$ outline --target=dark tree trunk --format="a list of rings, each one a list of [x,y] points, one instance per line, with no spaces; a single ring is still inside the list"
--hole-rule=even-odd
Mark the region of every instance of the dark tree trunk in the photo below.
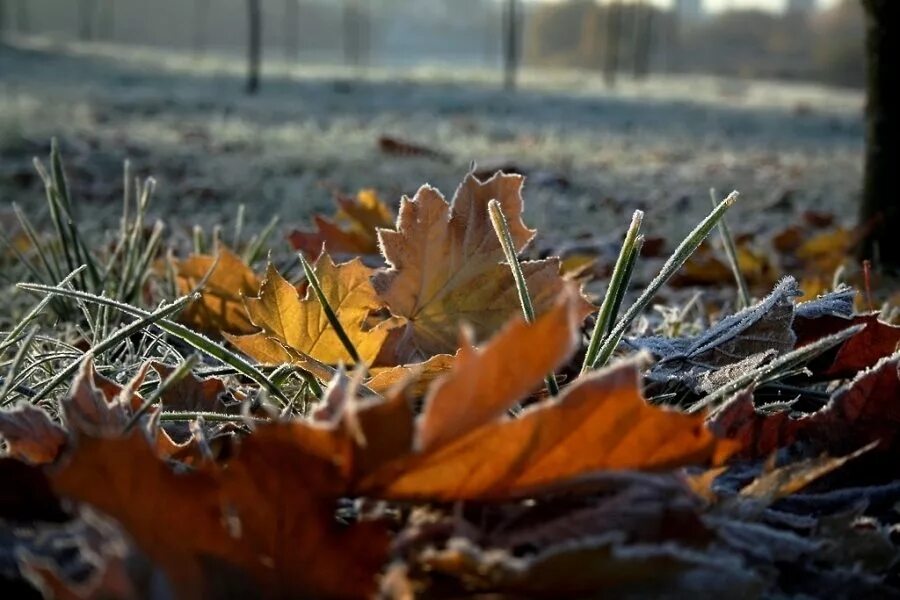
[[[366,61],[369,51],[369,16],[362,4],[362,0],[344,0],[343,26],[343,49],[345,62],[356,67],[362,66]]]
[[[112,40],[115,36],[115,25],[116,21],[115,14],[115,6],[116,0],[104,0],[102,6],[99,20],[98,31],[99,37],[106,40]]]
[[[606,19],[605,36],[603,58],[603,72],[605,83],[609,86],[614,86],[619,66],[619,52],[622,26],[622,7],[617,1],[607,6],[606,13]]]
[[[650,62],[654,8],[641,1],[635,3],[633,8],[634,12],[633,51],[633,75],[635,79],[645,79],[650,72]]]
[[[191,43],[193,52],[195,56],[201,56],[206,52],[207,46],[207,28],[210,0],[194,0],[192,20],[192,38]]]
[[[896,66],[900,53],[900,4],[897,0],[863,0],[867,20],[866,43],[867,67],[866,148],[861,218],[863,229],[866,233],[861,248],[862,257],[876,259],[879,265],[891,268],[900,268],[900,199],[895,182],[897,170],[900,166],[900,82],[897,78]]]
[[[258,92],[260,84],[260,76],[262,53],[262,27],[261,0],[247,0],[248,14],[248,45],[247,49],[248,63],[248,71],[246,89],[247,93],[252,95]]]
[[[504,88],[508,90],[515,90],[517,83],[517,77],[519,65],[520,46],[519,29],[519,11],[518,0],[507,0],[504,12]]]
[[[18,33],[23,34],[31,33],[31,26],[29,8],[27,0],[17,0],[15,14],[16,12],[16,29]]]
[[[78,6],[79,32],[79,39],[85,41],[89,41],[93,39],[94,35],[94,24],[96,16],[96,0],[80,0]]]
[[[295,61],[299,53],[299,12],[300,14],[299,0],[285,0],[284,25],[284,45],[285,59],[288,61]]]

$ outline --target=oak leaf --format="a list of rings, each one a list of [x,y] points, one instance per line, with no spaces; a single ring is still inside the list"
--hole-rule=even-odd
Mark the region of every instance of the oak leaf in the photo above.
[[[217,334],[224,332],[235,334],[247,334],[253,332],[254,328],[247,315],[243,305],[242,296],[256,293],[260,285],[259,279],[250,267],[239,257],[225,247],[221,247],[216,256],[206,255],[193,255],[186,259],[174,261],[176,283],[180,294],[190,294],[208,276],[201,290],[201,297],[186,308],[181,315],[182,322],[202,331]]]
[[[395,230],[379,230],[382,252],[390,268],[374,275],[375,288],[392,313],[401,319],[402,325],[392,334],[399,337],[397,363],[422,361],[436,354],[454,352],[457,348],[457,336],[462,322],[472,327],[476,339],[484,339],[494,333],[510,318],[521,311],[514,281],[489,218],[488,204],[493,198],[498,201],[507,220],[516,251],[521,251],[536,233],[524,225],[522,218],[522,176],[497,174],[484,183],[469,174],[457,190],[452,203],[448,204],[437,190],[429,186],[422,187],[412,199],[403,198]],[[522,262],[522,267],[537,314],[547,311],[564,285],[557,259]],[[587,316],[591,306],[582,299],[581,316]]]
[[[270,264],[257,296],[245,298],[246,310],[252,322],[261,331],[247,336],[227,336],[244,353],[263,363],[274,364],[292,362],[291,348],[325,364],[352,363],[352,359],[329,322],[323,307],[311,289],[307,289],[305,297],[301,299],[296,289]],[[315,270],[326,298],[363,361],[369,364],[375,359],[387,335],[387,329],[383,327],[367,328],[367,321],[370,312],[378,310],[381,305],[370,282],[371,270],[357,259],[336,265],[328,254],[323,254],[315,264]]]

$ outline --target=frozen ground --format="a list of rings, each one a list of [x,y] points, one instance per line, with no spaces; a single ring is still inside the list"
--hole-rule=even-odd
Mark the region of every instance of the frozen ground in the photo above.
[[[373,69],[361,74],[333,66],[268,65],[261,95],[251,98],[242,93],[243,65],[239,59],[196,59],[155,51],[19,40],[0,48],[0,212],[12,201],[37,208],[42,199],[30,165],[31,156],[46,154],[51,135],[61,139],[84,216],[112,224],[118,214],[122,158],[131,158],[139,173],[156,175],[161,183],[155,211],[179,226],[231,220],[239,203],[246,203],[250,220],[261,224],[278,212],[284,227],[302,224],[312,211],[329,207],[331,193],[373,186],[392,202],[427,181],[450,193],[473,159],[482,165],[512,164],[532,175],[526,191],[526,221],[556,241],[621,233],[633,208],[647,209],[646,225],[651,232],[674,236],[685,233],[709,208],[708,188],[741,190],[743,199],[730,218],[734,230],[750,233],[785,223],[793,212],[813,208],[852,218],[861,176],[863,97],[857,93],[815,86],[700,78],[655,78],[641,84],[624,79],[611,91],[593,74],[526,72],[519,93],[504,93],[497,85],[497,73],[438,69],[399,72]],[[376,140],[385,133],[445,152],[446,159],[382,155]]]

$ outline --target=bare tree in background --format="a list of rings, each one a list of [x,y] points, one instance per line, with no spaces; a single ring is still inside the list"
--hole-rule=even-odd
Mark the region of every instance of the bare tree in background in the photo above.
[[[115,12],[115,8],[116,0],[102,0],[98,20],[98,35],[101,39],[108,40],[112,40],[115,36],[115,25],[116,21]]]
[[[623,11],[620,2],[616,1],[609,4],[606,11],[605,16],[606,20],[603,59],[603,72],[605,83],[609,86],[614,86],[619,66],[619,54],[622,25],[622,15]]]
[[[654,9],[646,4],[644,0],[637,0],[632,7],[633,22],[632,37],[632,71],[635,79],[641,79],[646,78],[650,70],[650,63]]]
[[[504,64],[504,88],[513,91],[516,87],[519,64],[520,46],[519,23],[519,9],[518,0],[506,0],[503,16],[503,36],[504,44],[503,48]]]
[[[283,36],[285,59],[288,61],[295,61],[299,53],[299,43],[300,11],[299,0],[285,0],[284,19],[283,26],[284,24]]]
[[[369,50],[369,15],[363,4],[363,0],[344,0],[342,25],[343,31],[343,49],[345,62],[358,67],[366,61]]]
[[[866,152],[861,217],[863,227],[867,232],[861,248],[863,258],[877,257],[881,265],[900,269],[900,195],[894,182],[900,162],[900,85],[894,72],[900,52],[900,2],[896,0],[861,0],[866,13],[867,98],[866,115]]]
[[[30,33],[31,27],[28,0],[17,0],[15,13],[16,17],[16,31],[21,34]]]
[[[247,0],[248,16],[248,40],[247,45],[248,71],[246,87],[247,93],[252,95],[258,92],[260,84],[260,76],[262,53],[262,25],[261,0]]]
[[[205,53],[207,45],[207,26],[209,14],[210,0],[194,0],[193,6],[192,23],[192,37],[191,42],[192,50],[195,56],[199,56]]]
[[[95,0],[79,0],[78,5],[78,35],[80,40],[88,41],[93,39],[94,35],[94,27],[96,16],[97,5]]]

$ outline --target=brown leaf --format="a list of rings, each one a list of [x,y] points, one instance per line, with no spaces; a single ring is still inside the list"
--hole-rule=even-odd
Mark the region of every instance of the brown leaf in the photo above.
[[[87,503],[116,519],[153,562],[163,569],[178,597],[309,597],[354,598],[366,596],[374,589],[374,577],[385,556],[387,539],[380,525],[366,522],[343,528],[334,520],[334,502],[342,490],[333,465],[280,443],[280,430],[262,427],[244,441],[238,455],[224,468],[207,464],[190,473],[177,474],[155,454],[140,431],[121,438],[80,437],[69,458],[50,476],[54,488],[61,496]]]
[[[378,144],[381,151],[386,154],[398,156],[420,156],[442,160],[447,160],[450,158],[443,152],[391,136],[383,135],[378,138]]]
[[[179,294],[191,293],[209,273],[209,277],[201,292],[201,298],[190,305],[181,315],[181,320],[186,324],[199,330],[217,335],[222,331],[233,334],[246,334],[255,330],[244,309],[242,296],[256,293],[260,285],[258,277],[239,257],[225,247],[220,247],[217,256],[203,255],[193,255],[186,259],[173,261]]]
[[[520,252],[535,234],[522,223],[522,176],[498,175],[482,183],[470,173],[458,189],[451,207],[434,187],[422,186],[413,199],[403,198],[395,231],[380,230],[381,249],[391,269],[377,274],[374,279],[375,288],[393,313],[404,321],[397,333],[399,337],[397,363],[422,361],[436,354],[456,352],[459,326],[465,322],[472,327],[476,339],[483,339],[494,333],[509,319],[521,311],[515,284],[488,216],[488,201],[497,199],[506,217],[516,250]],[[557,258],[521,263],[537,314],[547,311],[563,287]],[[584,317],[591,306],[582,299]]]
[[[758,413],[754,407],[752,392],[743,390],[710,417],[710,428],[720,436],[734,439],[741,444],[741,457],[752,458],[767,456],[779,448],[801,440],[811,443],[816,447],[834,453],[851,451],[875,441],[879,442],[878,451],[896,450],[900,428],[900,355],[882,359],[874,368],[860,374],[851,382],[834,393],[828,403],[819,411],[803,416],[793,417],[786,411],[768,416]]]
[[[6,443],[9,456],[37,465],[50,463],[54,461],[65,444],[67,437],[63,429],[53,422],[48,414],[41,408],[28,403],[21,403],[11,411],[0,411],[0,435]]]
[[[896,352],[900,343],[900,327],[880,321],[878,313],[855,315],[849,318],[833,315],[824,315],[817,318],[798,318],[792,326],[797,335],[797,347],[802,347],[824,337],[856,325],[865,324],[864,329],[844,342],[834,351],[827,353],[810,365],[810,369],[818,376],[826,378],[846,378],[875,365],[879,360]]]
[[[531,407],[519,418],[490,422],[465,435],[427,452],[406,456],[386,465],[361,482],[359,490],[378,496],[401,499],[426,499],[454,500],[519,497],[554,483],[603,469],[665,470],[684,465],[720,460],[734,449],[731,444],[718,442],[704,426],[702,417],[688,416],[648,405],[639,393],[637,364],[624,363],[579,380],[560,397]]]
[[[342,254],[361,255],[378,253],[377,228],[393,226],[393,216],[390,211],[373,190],[366,189],[360,191],[355,198],[337,198],[339,209],[332,219],[315,215],[316,231],[311,232],[296,230],[290,233],[288,237],[292,246],[303,253],[312,260],[318,258],[323,249],[332,254]]]

